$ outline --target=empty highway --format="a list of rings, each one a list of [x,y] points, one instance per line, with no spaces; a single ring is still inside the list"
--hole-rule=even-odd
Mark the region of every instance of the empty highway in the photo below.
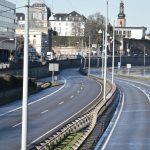
[[[94,102],[93,100],[99,95],[102,89],[100,84],[99,84],[94,80],[87,77],[79,74],[77,69],[69,69],[62,72],[61,74],[64,78],[64,85],[60,87],[50,88],[39,93],[35,95],[29,96],[28,117],[28,146],[33,145],[54,132],[57,129],[69,121],[74,119],[85,111],[86,111],[86,108],[89,104]],[[21,116],[22,110],[20,106],[22,105],[20,101],[7,105],[1,106],[0,111],[0,150],[19,150],[21,146],[21,121],[22,123]]]
[[[102,149],[109,150],[148,150],[150,147],[150,119],[149,121],[150,115],[150,85],[144,81],[130,79],[120,78],[116,78],[116,82],[118,87],[120,88],[123,93],[123,97],[120,112],[120,118],[118,115],[118,121],[117,119]]]

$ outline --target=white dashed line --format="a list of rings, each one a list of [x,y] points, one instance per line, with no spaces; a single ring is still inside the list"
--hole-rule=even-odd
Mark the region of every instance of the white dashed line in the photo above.
[[[73,95],[69,97],[71,98],[71,99],[75,96]]]
[[[77,93],[80,93],[80,91],[77,91]]]
[[[47,110],[44,111],[40,113],[43,114],[49,111]]]
[[[17,124],[13,126],[12,127],[12,128],[16,127],[22,124],[22,122],[21,122]]]
[[[59,103],[60,105],[64,103],[64,101],[63,101]]]

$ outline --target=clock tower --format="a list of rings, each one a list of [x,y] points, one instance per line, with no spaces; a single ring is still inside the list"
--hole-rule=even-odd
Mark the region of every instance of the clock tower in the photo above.
[[[117,26],[120,27],[125,27],[126,25],[126,20],[124,12],[124,4],[122,0],[121,0],[119,14],[118,13]]]

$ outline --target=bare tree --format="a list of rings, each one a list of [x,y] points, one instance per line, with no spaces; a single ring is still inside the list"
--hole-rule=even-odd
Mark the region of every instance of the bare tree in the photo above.
[[[86,37],[91,36],[91,43],[98,43],[98,39],[99,41],[98,36],[99,38],[98,32],[100,29],[103,30],[105,29],[105,20],[104,16],[99,13],[94,13],[96,14],[93,14],[89,16],[88,17],[88,18],[85,24],[85,35]]]

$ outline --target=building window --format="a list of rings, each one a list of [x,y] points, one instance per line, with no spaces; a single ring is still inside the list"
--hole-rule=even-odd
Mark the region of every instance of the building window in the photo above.
[[[122,31],[119,31],[119,35],[122,36]]]
[[[66,23],[66,26],[68,26],[68,23]]]
[[[36,37],[36,35],[33,36]]]
[[[35,47],[36,43],[36,39],[33,40],[33,44]]]
[[[128,37],[131,37],[131,31],[128,31]]]

